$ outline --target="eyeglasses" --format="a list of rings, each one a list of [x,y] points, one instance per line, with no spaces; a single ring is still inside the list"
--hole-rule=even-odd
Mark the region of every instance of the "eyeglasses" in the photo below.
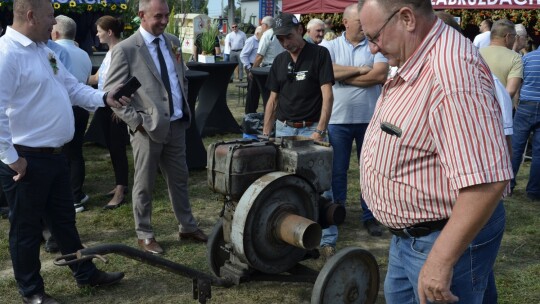
[[[367,40],[371,43],[377,45],[377,42],[380,35],[384,29],[387,25],[392,19],[401,9],[401,8],[395,11],[388,17],[383,25],[376,33],[373,37],[368,36],[370,35],[365,35]]]
[[[237,28],[237,26],[231,26],[231,28]]]

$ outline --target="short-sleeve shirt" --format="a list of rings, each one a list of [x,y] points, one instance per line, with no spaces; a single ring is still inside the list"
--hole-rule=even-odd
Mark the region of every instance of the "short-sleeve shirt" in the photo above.
[[[284,51],[284,49],[279,42],[277,38],[273,33],[273,29],[269,29],[264,32],[260,39],[257,54],[264,56],[261,66],[266,66],[272,64],[276,56]]]
[[[510,180],[513,176],[507,143],[503,133],[501,109],[495,97],[495,89],[489,68],[478,53],[478,49],[466,38],[438,19],[432,29],[414,53],[398,70],[396,75],[385,83],[374,114],[366,133],[360,160],[361,187],[363,196],[374,215],[385,227],[404,228],[418,223],[449,218],[460,190],[469,186]],[[401,131],[399,136],[381,129],[381,123],[393,125]]]
[[[269,90],[279,94],[276,115],[277,119],[283,121],[310,121],[315,122],[319,121],[322,107],[322,97],[321,86],[325,84],[334,84],[334,79],[331,59],[327,49],[313,44],[306,43],[299,55],[295,64],[288,52],[283,52],[276,57],[272,66],[267,81],[266,86]]]
[[[523,78],[523,66],[521,56],[517,53],[505,47],[490,45],[490,46],[482,48],[479,51],[491,70],[506,88],[508,79],[513,78]]]
[[[331,116],[329,124],[348,124],[369,123],[373,114],[377,100],[381,91],[382,85],[375,85],[367,87],[362,87],[351,85],[338,81],[333,86],[334,101]],[[344,66],[352,66],[357,67],[364,66],[368,66],[372,68],[375,63],[387,63],[388,61],[381,53],[371,54],[367,40],[365,39],[355,46],[348,41],[344,32],[341,36],[330,41],[324,40],[320,45],[326,47],[329,51],[333,63]]]
[[[523,57],[524,71],[524,79],[523,84],[521,88],[520,95],[520,100],[524,100],[531,101],[540,102],[540,51],[538,49],[534,51],[527,54]]]

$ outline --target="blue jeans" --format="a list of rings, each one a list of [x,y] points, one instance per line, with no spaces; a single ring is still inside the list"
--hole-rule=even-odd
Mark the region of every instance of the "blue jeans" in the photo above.
[[[516,176],[522,162],[525,146],[531,132],[533,131],[532,142],[528,143],[532,146],[532,160],[528,183],[526,189],[526,193],[535,197],[540,197],[540,102],[536,104],[530,104],[529,102],[526,104],[519,104],[515,114],[513,124],[512,147],[512,164],[514,176]],[[511,187],[514,188],[516,184],[515,177],[511,182]]]
[[[367,122],[366,124],[330,124],[328,127],[329,135],[329,139],[334,151],[333,160],[332,185],[332,198],[335,203],[339,203],[345,205],[347,198],[347,186],[348,182],[347,175],[349,168],[353,142],[356,142],[356,148],[357,160],[360,155],[365,134],[368,126]],[[321,247],[326,245],[335,246],[338,238],[338,230],[337,226],[332,226],[323,230],[323,234],[321,242]],[[363,211],[361,220],[364,222],[375,218],[360,194],[361,207]]]
[[[45,218],[51,232],[57,241],[62,254],[69,254],[83,248],[75,224],[75,211],[73,207],[73,199],[70,180],[70,172],[67,158],[62,154],[19,153],[20,157],[25,157],[28,164],[26,174],[21,181],[16,182],[11,178],[17,173],[0,161],[0,181],[9,204],[10,216],[9,247],[16,281],[22,296],[30,296],[45,290],[40,271],[41,266],[39,257],[42,234],[41,218]],[[76,281],[82,284],[88,283],[96,268],[92,262],[88,261],[70,266]]]
[[[276,123],[276,137],[289,136],[301,136],[310,137],[315,131],[317,129],[318,123],[314,123],[314,124],[308,127],[301,128],[297,128],[291,127],[282,122],[283,121],[276,120],[275,125]]]
[[[505,225],[505,209],[501,201],[488,222],[468,247],[454,266],[451,287],[451,292],[459,298],[459,303],[475,304],[486,303],[497,303],[497,293],[492,269],[501,243]],[[398,304],[419,303],[417,286],[419,273],[432,247],[441,232],[439,231],[420,238],[404,238],[393,236],[391,240],[387,273],[384,285],[385,298],[388,304]]]

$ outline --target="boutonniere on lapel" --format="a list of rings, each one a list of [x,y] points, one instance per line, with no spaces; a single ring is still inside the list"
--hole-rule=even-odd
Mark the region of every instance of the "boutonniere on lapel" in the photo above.
[[[52,68],[55,75],[57,74],[58,68],[57,61],[55,57],[54,53],[50,53],[48,54],[48,58],[51,68]]]
[[[173,53],[178,64],[180,61],[181,63],[182,53],[181,47],[177,46],[173,43],[171,44]]]

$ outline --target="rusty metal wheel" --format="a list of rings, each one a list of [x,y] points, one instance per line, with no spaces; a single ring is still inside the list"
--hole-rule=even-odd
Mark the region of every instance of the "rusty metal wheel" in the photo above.
[[[288,244],[277,238],[275,230],[278,217],[284,213],[294,214],[316,222],[318,218],[318,196],[312,186],[304,179],[290,173],[282,172],[273,172],[265,175],[254,182],[243,194],[236,208],[232,223],[231,238],[235,255],[252,267],[264,273],[273,274],[281,273],[290,269],[300,261],[306,255],[306,250]]]
[[[208,239],[207,246],[207,259],[210,269],[215,276],[220,277],[220,270],[223,265],[229,260],[230,256],[229,252],[224,247],[226,243],[224,239],[223,228],[223,220],[224,219],[220,218],[214,227]]]
[[[352,247],[348,247],[339,251],[332,257],[328,260],[320,272],[315,283],[312,291],[311,304],[370,304],[375,303],[378,295],[379,285],[379,270],[377,262],[371,253],[363,249]]]

